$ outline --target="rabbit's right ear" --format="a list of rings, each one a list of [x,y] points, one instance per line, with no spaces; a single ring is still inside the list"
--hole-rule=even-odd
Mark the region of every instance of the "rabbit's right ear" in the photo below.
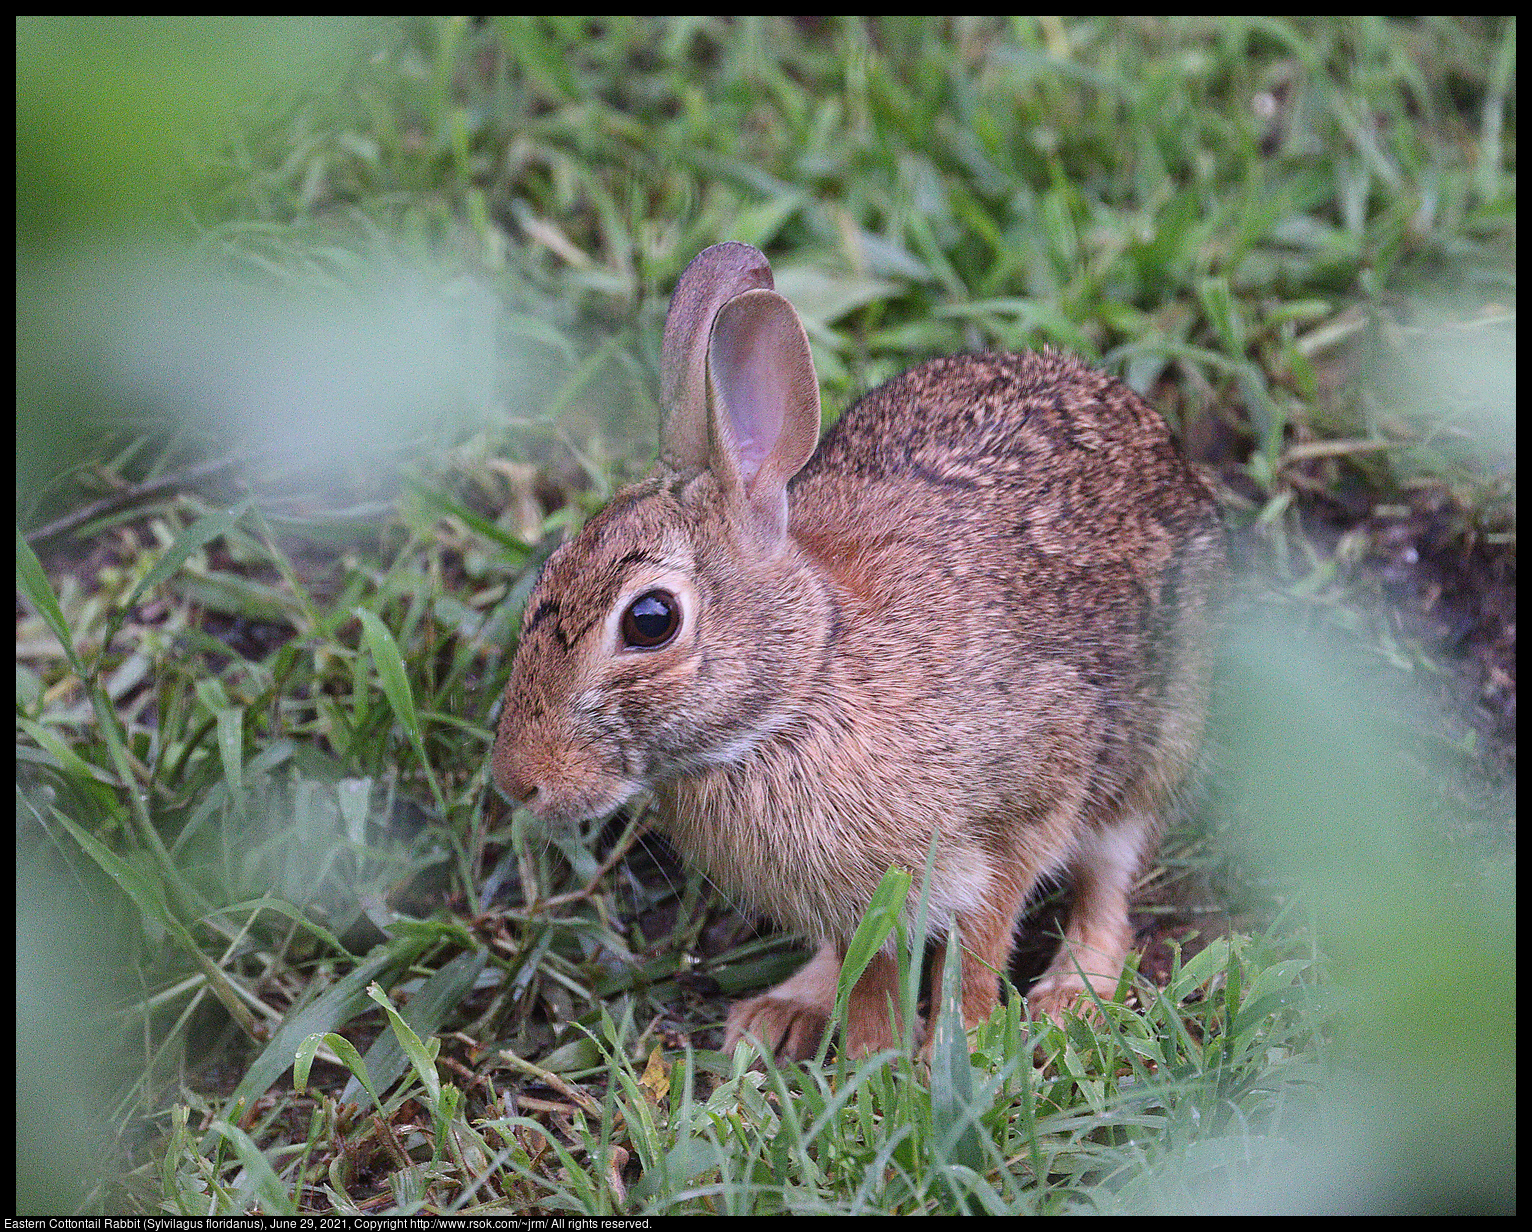
[[[709,464],[727,500],[743,515],[742,521],[760,549],[772,554],[786,541],[788,522],[787,483],[814,454],[820,427],[820,396],[809,344],[799,318],[787,300],[771,290],[751,290],[729,301],[718,312],[712,329],[707,362],[711,404]]]
[[[774,287],[770,266],[762,252],[747,244],[731,241],[706,248],[689,263],[678,281],[667,316],[662,343],[662,421],[660,463],[681,474],[699,471],[708,464],[709,436],[706,369],[709,340],[715,319],[722,305],[749,290]]]

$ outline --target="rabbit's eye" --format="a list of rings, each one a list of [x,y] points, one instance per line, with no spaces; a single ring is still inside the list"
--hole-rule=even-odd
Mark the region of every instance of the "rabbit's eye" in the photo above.
[[[649,649],[659,647],[669,642],[679,630],[681,623],[681,608],[675,596],[664,590],[651,590],[641,595],[630,604],[622,617],[621,631],[625,646]]]

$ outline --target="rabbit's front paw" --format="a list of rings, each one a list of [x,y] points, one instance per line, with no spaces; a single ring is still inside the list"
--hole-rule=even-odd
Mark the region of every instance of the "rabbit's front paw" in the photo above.
[[[1034,1020],[1046,1017],[1060,1024],[1066,1012],[1084,1018],[1098,1013],[1095,1001],[1087,991],[1086,981],[1076,972],[1063,972],[1054,971],[1045,974],[1026,994],[1026,1004]],[[1117,980],[1104,977],[1092,977],[1091,983],[1102,1002],[1110,1002],[1115,996]]]
[[[770,1050],[778,1060],[803,1060],[814,1056],[828,1024],[828,1016],[821,1007],[796,998],[783,996],[774,991],[739,1002],[731,1010],[727,1020],[724,1050],[729,1053],[742,1038],[753,1037],[763,1049]]]

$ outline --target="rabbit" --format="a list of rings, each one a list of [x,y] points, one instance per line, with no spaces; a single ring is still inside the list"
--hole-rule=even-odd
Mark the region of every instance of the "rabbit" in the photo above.
[[[1069,873],[1077,890],[1058,956],[1027,998],[1032,1014],[1059,1017],[1092,986],[1105,1001],[1115,993],[1130,945],[1129,892],[1156,844],[1166,806],[1197,755],[1207,706],[1215,613],[1226,561],[1214,495],[1177,450],[1164,419],[1121,383],[1062,353],[965,353],[923,363],[862,396],[819,441],[820,396],[806,333],[759,250],[733,241],[701,251],[679,278],[662,339],[662,447],[651,475],[621,491],[548,559],[525,608],[491,761],[494,782],[507,798],[548,823],[595,818],[646,792],[676,848],[725,892],[818,944],[806,967],[774,989],[736,1003],[726,1019],[725,1048],[748,1036],[781,1059],[812,1057],[832,1015],[844,949],[887,868],[907,869],[919,889],[934,836],[927,936],[955,929],[961,945],[961,1014],[970,1028],[995,1010],[1019,912],[1040,881]],[[889,944],[850,991],[842,1045],[857,1058],[900,1045],[896,958]]]

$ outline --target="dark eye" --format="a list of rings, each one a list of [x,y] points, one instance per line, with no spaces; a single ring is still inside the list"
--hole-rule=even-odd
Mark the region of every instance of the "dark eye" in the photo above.
[[[681,608],[675,596],[665,590],[651,590],[641,595],[631,603],[622,616],[621,631],[625,647],[657,648],[669,642],[679,630],[681,623]]]

